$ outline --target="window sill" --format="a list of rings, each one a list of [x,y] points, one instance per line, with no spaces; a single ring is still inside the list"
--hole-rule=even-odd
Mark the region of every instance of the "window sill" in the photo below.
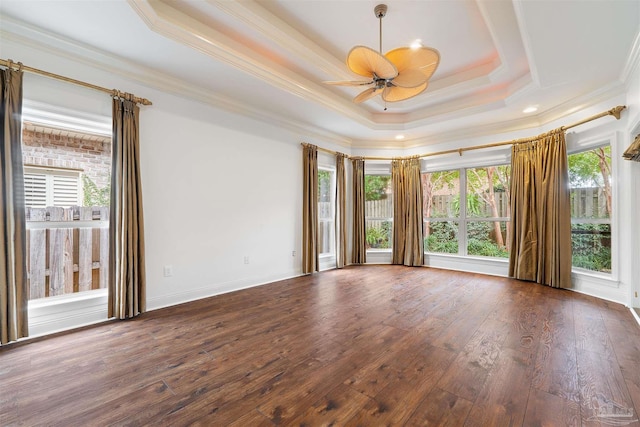
[[[29,325],[30,337],[36,337],[105,321],[107,317],[108,294],[106,289],[96,290],[29,301],[28,307],[29,315]]]

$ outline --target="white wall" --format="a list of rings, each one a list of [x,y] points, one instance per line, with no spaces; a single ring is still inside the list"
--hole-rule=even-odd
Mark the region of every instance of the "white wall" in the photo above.
[[[277,140],[226,128],[206,120],[222,114],[212,108],[166,97],[155,96],[153,107],[146,109],[141,121],[141,164],[145,215],[148,285],[148,305],[150,309],[300,274],[299,256],[293,257],[292,252],[300,253],[301,203],[301,147],[295,137],[285,134]],[[173,277],[162,277],[165,264],[173,267]],[[256,125],[246,123],[250,129]]]

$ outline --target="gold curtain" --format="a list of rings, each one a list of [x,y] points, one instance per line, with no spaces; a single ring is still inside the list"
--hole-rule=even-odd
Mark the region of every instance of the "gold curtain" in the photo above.
[[[392,264],[403,264],[405,251],[405,214],[406,210],[404,176],[405,173],[403,160],[393,160],[392,165],[393,206],[393,219],[394,217],[393,230],[392,259]]]
[[[336,230],[336,268],[343,268],[347,263],[346,244],[347,236],[346,213],[346,180],[345,167],[344,163],[346,156],[341,153],[336,153]]]
[[[317,236],[318,230],[318,180],[317,149],[316,145],[306,144],[303,147],[303,237],[303,252],[302,256],[303,268],[303,273],[308,274],[319,270],[319,263],[318,240]]]
[[[139,127],[139,108],[133,101],[133,95],[125,93],[123,98],[117,97],[113,99],[112,174],[111,185],[110,230],[110,262],[108,316],[122,319],[134,317],[146,311],[146,289],[143,210],[140,174]]]
[[[352,263],[357,264],[366,264],[366,246],[365,241],[366,237],[365,224],[365,204],[364,165],[364,158],[351,158],[352,167],[353,199],[353,236]]]
[[[21,145],[22,95],[22,72],[10,69],[0,70],[0,105],[3,125],[0,149],[0,243],[0,305],[0,345],[28,336],[28,298],[26,260],[26,237],[23,166]]]
[[[420,167],[420,160],[415,158],[400,160],[393,160],[392,165],[392,175],[394,198],[394,214],[392,264],[403,264],[409,266],[420,266],[424,264],[423,217],[422,211],[423,197]]]
[[[512,149],[511,206],[511,246],[509,265],[509,276],[519,279],[532,281],[558,288],[571,288],[571,234],[570,201],[566,144],[564,131],[560,129],[540,136],[534,141],[514,145]]]

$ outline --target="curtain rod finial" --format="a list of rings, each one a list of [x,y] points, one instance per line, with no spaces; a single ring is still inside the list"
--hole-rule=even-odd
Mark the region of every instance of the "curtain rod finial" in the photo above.
[[[611,115],[613,115],[618,121],[620,118],[621,113],[625,108],[626,110],[626,106],[617,106],[609,111]]]

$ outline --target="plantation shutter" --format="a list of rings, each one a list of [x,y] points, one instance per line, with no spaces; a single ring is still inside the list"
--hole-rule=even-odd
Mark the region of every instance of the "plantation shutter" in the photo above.
[[[60,207],[66,207],[79,205],[78,196],[78,176],[52,175],[53,186],[52,190],[53,200],[53,206]]]
[[[46,175],[38,173],[28,173],[24,172],[25,190],[25,205],[28,207],[39,208],[43,208],[47,206],[47,202]]]
[[[79,185],[80,183],[79,172],[72,171],[40,170],[36,168],[25,168],[24,178],[25,182],[25,204],[27,207],[40,208],[44,208],[48,206],[66,207],[82,205],[80,198],[81,194]]]

